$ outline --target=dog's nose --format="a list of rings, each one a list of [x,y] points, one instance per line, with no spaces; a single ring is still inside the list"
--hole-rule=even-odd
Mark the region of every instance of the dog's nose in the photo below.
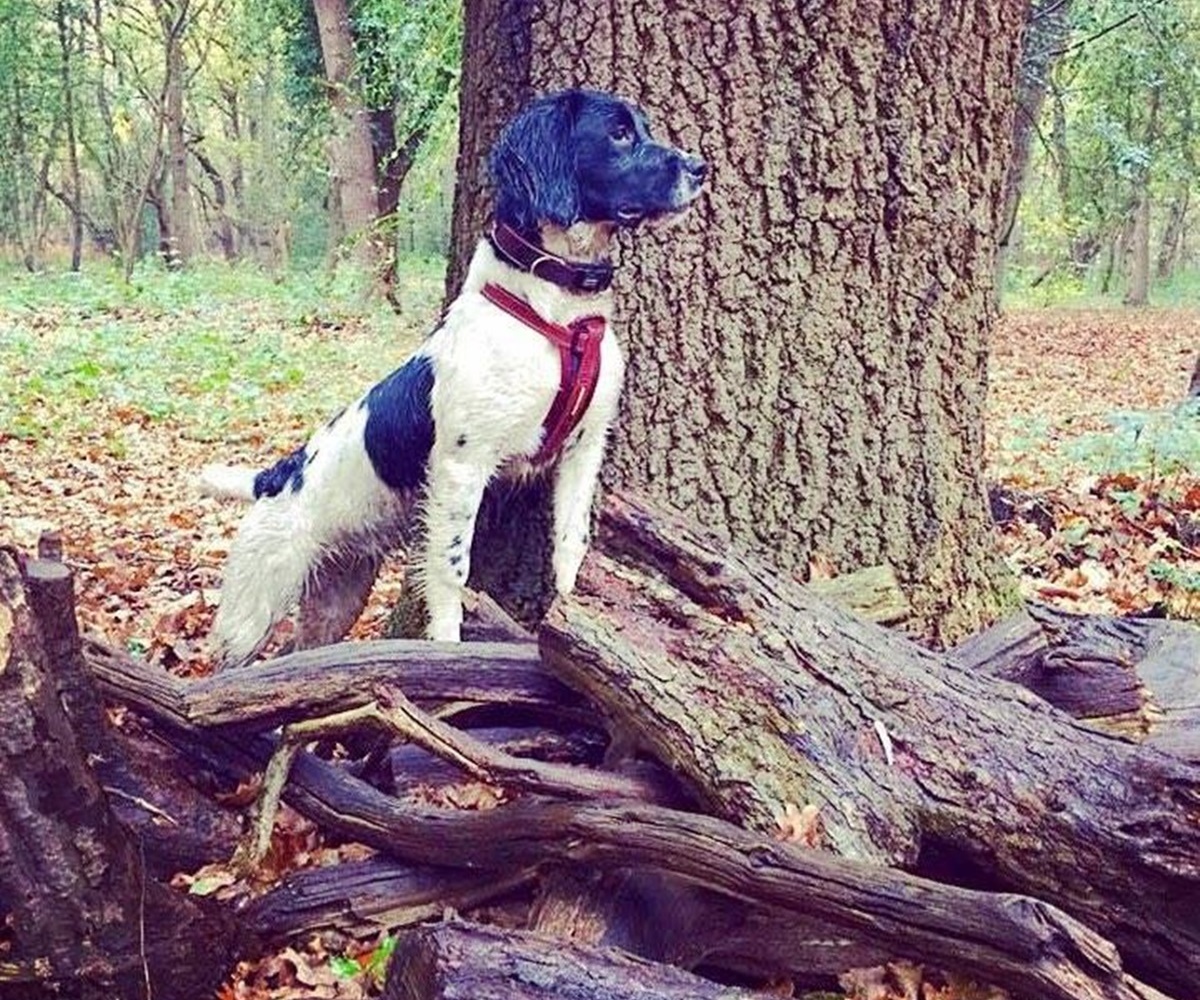
[[[707,174],[708,169],[708,165],[701,157],[694,155],[685,156],[684,164],[685,170],[698,182],[703,181]]]

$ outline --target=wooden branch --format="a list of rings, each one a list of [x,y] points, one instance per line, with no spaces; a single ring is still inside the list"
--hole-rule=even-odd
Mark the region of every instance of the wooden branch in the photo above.
[[[603,756],[605,740],[598,732],[580,729],[562,733],[542,728],[495,727],[471,731],[475,738],[510,755],[573,765],[598,764]],[[447,763],[416,746],[406,744],[390,749],[388,756],[393,790],[398,794],[423,785],[443,784],[456,778],[461,773]]]
[[[451,813],[401,804],[305,753],[297,760],[286,798],[306,815],[346,836],[417,862],[501,868],[552,861],[605,868],[648,867],[776,912],[781,933],[791,925],[798,933],[811,932],[814,920],[823,923],[828,936],[868,942],[869,947],[955,971],[1004,987],[1019,997],[1068,1000],[1155,998],[1163,995],[1124,974],[1114,946],[1054,907],[1030,898],[961,889],[778,842],[712,818],[649,806],[618,807],[525,800],[490,811]],[[790,971],[795,952],[769,953],[772,941],[764,941],[759,956],[762,967]]]
[[[1033,899],[970,891],[776,842],[712,818],[651,806],[602,806],[527,798],[496,809],[473,812],[444,811],[397,801],[307,751],[298,755],[285,796],[291,805],[332,832],[411,862],[505,872],[550,862],[611,868],[649,867],[748,904],[755,914],[769,912],[774,935],[753,942],[751,953],[759,968],[808,975],[811,970],[793,968],[797,959],[810,953],[794,946],[813,937],[814,922],[845,954],[864,944],[866,953],[911,958],[1007,987],[1015,996],[1053,1000],[1148,1000],[1162,995],[1125,975],[1114,947],[1052,906]],[[273,748],[263,736],[251,741],[164,720],[178,746],[213,767],[236,768],[239,775],[262,769]]]
[[[578,697],[543,668],[534,645],[513,643],[435,644],[421,641],[393,640],[341,644],[296,652],[241,670],[224,672],[198,681],[182,682],[163,672],[148,671],[131,657],[93,638],[84,646],[88,662],[107,695],[144,710],[167,713],[182,721],[204,726],[233,725],[254,730],[268,730],[291,721],[324,716],[370,703],[374,685],[394,681],[416,702],[500,703],[508,706],[560,710],[580,705]]]
[[[975,884],[1045,895],[1115,940],[1143,977],[1184,993],[1200,978],[1200,804],[1200,769],[1148,749],[1094,736],[1022,689],[965,671],[897,635],[841,613],[791,581],[671,515],[613,496],[600,513],[600,542],[610,555],[590,554],[575,597],[556,603],[540,634],[546,660],[682,776],[718,815],[770,830],[788,803],[819,808],[820,842],[842,855],[969,879]],[[696,725],[696,706],[703,706],[704,725]]]
[[[406,865],[381,857],[297,871],[248,905],[239,915],[249,931],[266,942],[277,942],[293,936],[334,929],[358,937],[371,937],[382,931],[390,932],[441,916],[447,908],[462,909],[476,906],[507,892],[533,877],[532,869],[517,869],[501,876],[493,871],[482,872],[418,865]]]
[[[484,925],[456,922],[436,925],[407,933],[392,956],[383,997],[387,1000],[449,1000],[466,996],[495,1000],[645,1000],[648,996],[667,1000],[762,1000],[760,992],[720,985],[673,967],[640,959],[615,949],[569,944],[553,937],[532,932],[502,931]]]

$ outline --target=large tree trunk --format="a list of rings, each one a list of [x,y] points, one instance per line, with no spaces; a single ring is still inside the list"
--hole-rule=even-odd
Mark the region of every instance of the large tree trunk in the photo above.
[[[353,258],[368,271],[374,283],[382,274],[382,248],[373,231],[377,216],[378,206],[374,158],[369,117],[354,79],[354,44],[347,0],[313,0],[326,76],[326,82],[334,123],[329,148],[333,201],[338,207],[341,235],[350,241]]]
[[[467,167],[456,200],[454,276],[487,213],[480,199],[480,159],[503,118],[529,93],[578,83],[638,97],[659,132],[704,155],[714,167],[711,193],[677,225],[638,233],[623,254],[618,291],[619,332],[630,358],[624,410],[606,473],[610,485],[635,486],[717,525],[788,572],[805,574],[815,558],[845,569],[888,561],[910,592],[919,625],[943,640],[969,633],[1012,601],[1014,595],[993,550],[982,484],[982,418],[987,340],[993,320],[993,264],[1011,125],[1012,91],[1024,10],[1020,2],[878,4],[874,16],[846,2],[804,6],[764,0],[732,7],[696,0],[659,8],[628,0],[546,6],[479,0],[467,4],[461,154]],[[638,58],[597,59],[597,52],[639,52]]]

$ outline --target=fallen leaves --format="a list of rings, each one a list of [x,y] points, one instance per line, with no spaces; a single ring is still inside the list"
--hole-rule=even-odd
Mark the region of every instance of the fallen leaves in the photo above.
[[[999,326],[991,359],[991,389],[988,414],[989,476],[1018,500],[1005,508],[999,530],[1001,547],[1020,576],[1023,594],[1077,611],[1115,614],[1156,613],[1200,619],[1200,554],[1196,512],[1200,496],[1200,416],[1180,407],[1200,340],[1200,312],[1192,310],[1088,311],[1046,310],[1011,313]]]

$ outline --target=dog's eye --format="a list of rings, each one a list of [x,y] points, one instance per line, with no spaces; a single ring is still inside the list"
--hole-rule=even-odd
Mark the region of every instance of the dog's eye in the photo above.
[[[622,145],[628,145],[632,144],[634,136],[632,129],[625,125],[617,125],[610,131],[610,137],[615,144]]]

